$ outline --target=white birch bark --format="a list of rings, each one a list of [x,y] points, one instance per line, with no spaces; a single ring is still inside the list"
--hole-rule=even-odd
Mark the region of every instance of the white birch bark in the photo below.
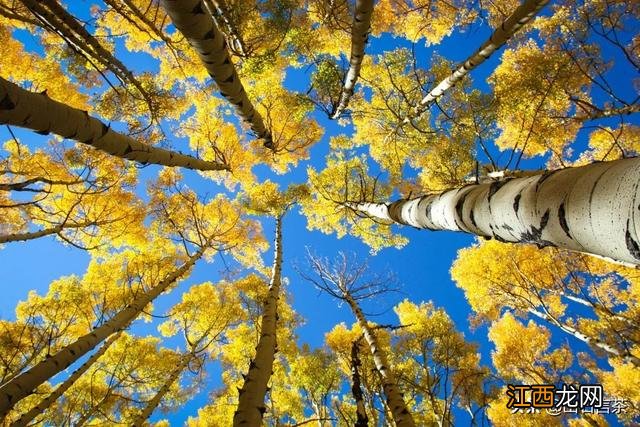
[[[205,171],[214,170],[229,170],[229,166],[221,163],[205,161],[190,156],[141,143],[130,137],[114,131],[107,125],[98,119],[89,116],[87,112],[50,99],[45,92],[41,93],[30,92],[0,77],[0,124],[12,125],[30,129],[41,134],[51,133],[89,145],[97,149],[119,157],[135,161],[144,164],[155,164],[167,166],[175,166]]]
[[[228,43],[231,49],[240,56],[245,57],[247,53],[244,43],[238,32],[233,24],[229,19],[228,12],[226,5],[223,0],[204,0],[212,15],[217,26],[220,27],[221,25],[218,19],[221,20],[226,28],[226,34],[228,38]]]
[[[397,381],[385,354],[378,342],[377,338],[368,323],[358,304],[349,294],[345,294],[345,300],[349,305],[353,312],[360,326],[363,331],[364,337],[370,349],[376,369],[380,375],[385,396],[394,421],[397,427],[411,427],[415,426],[412,416],[408,409],[398,386]]]
[[[171,373],[171,375],[154,396],[145,406],[140,414],[136,418],[132,424],[135,427],[140,427],[144,425],[144,421],[148,419],[152,415],[153,411],[157,408],[161,401],[168,392],[173,384],[177,381],[182,373],[187,367],[193,355],[191,354],[187,354],[182,357],[182,360]]]
[[[351,34],[351,44],[350,67],[346,76],[339,103],[334,113],[331,118],[335,119],[339,118],[347,107],[350,100],[354,92],[355,85],[359,75],[365,53],[365,47],[367,42],[370,29],[371,19],[374,4],[374,0],[356,0],[355,5],[354,17]]]
[[[255,109],[247,95],[226,47],[225,38],[215,24],[211,15],[207,12],[202,0],[162,0],[162,4],[169,15],[178,31],[183,34],[198,54],[209,74],[215,81],[222,95],[235,106],[238,113],[241,117],[251,128],[258,138],[263,139],[265,147],[272,149],[274,148],[271,134],[266,127],[261,116]]]
[[[599,162],[579,167],[562,169],[529,177],[507,179],[490,183],[470,185],[436,194],[390,203],[344,203],[346,207],[365,213],[376,218],[421,229],[461,231],[506,242],[536,244],[541,247],[552,246],[593,254],[636,265],[640,264],[640,158],[630,158],[607,162]]]
[[[640,368],[640,358],[637,357],[627,352],[622,351],[597,339],[595,339],[581,332],[577,329],[567,324],[560,321],[546,313],[541,312],[532,308],[526,310],[533,315],[552,324],[557,326],[561,330],[566,333],[594,348],[603,351],[610,357],[619,358],[625,362],[630,363]]]
[[[268,292],[261,323],[261,331],[254,359],[250,361],[248,373],[244,378],[243,386],[239,391],[239,402],[233,421],[233,426],[260,426],[265,409],[265,397],[268,390],[268,382],[271,376],[277,347],[276,327],[278,318],[277,305],[280,295],[282,259],[282,216],[277,216],[276,221],[276,229],[274,243],[274,259]]]
[[[442,81],[426,95],[414,109],[415,118],[419,116],[435,101],[472,70],[486,60],[523,26],[527,23],[547,4],[549,0],[525,0],[492,34],[488,40],[473,54],[454,70],[455,71]],[[406,118],[404,123],[409,122],[410,118]]]
[[[204,253],[206,246],[204,246],[196,252],[181,266],[146,293],[141,293],[125,308],[99,327],[66,346],[53,355],[43,360],[27,371],[17,376],[12,380],[0,387],[0,419],[8,413],[17,402],[34,392],[36,388],[55,375],[65,369],[111,335],[120,330],[127,328],[140,314],[144,308],[189,270]]]
[[[118,331],[106,340],[102,346],[84,363],[78,368],[52,392],[35,406],[27,412],[22,415],[18,420],[11,424],[12,427],[21,427],[28,426],[35,418],[46,410],[72,386],[109,348],[120,336],[123,331]]]

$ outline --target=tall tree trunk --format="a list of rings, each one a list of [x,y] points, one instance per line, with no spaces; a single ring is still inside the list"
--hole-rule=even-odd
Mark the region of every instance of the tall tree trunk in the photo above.
[[[351,34],[352,39],[351,44],[350,67],[346,76],[339,103],[334,113],[331,118],[336,119],[342,115],[348,104],[354,92],[355,85],[359,75],[365,53],[365,47],[367,42],[370,29],[371,18],[374,4],[374,0],[356,0],[355,5],[354,17]]]
[[[35,418],[46,410],[72,386],[109,348],[120,336],[123,331],[118,331],[106,340],[99,350],[94,353],[90,358],[77,369],[53,391],[30,410],[22,415],[17,421],[11,424],[12,427],[21,427],[29,425]]]
[[[0,418],[4,417],[15,405],[19,401],[31,394],[36,388],[55,375],[65,369],[84,355],[109,336],[120,330],[127,328],[140,314],[144,308],[189,270],[204,253],[206,246],[204,246],[196,252],[181,266],[170,274],[148,292],[139,294],[129,305],[99,327],[66,346],[53,355],[43,360],[25,372],[0,387]]]
[[[350,358],[352,384],[351,389],[353,397],[356,403],[356,421],[354,425],[356,427],[368,427],[368,418],[364,402],[364,398],[361,386],[361,382],[359,370],[361,363],[359,356],[359,349],[358,349],[360,340],[356,340],[352,345],[351,352],[351,360]]]
[[[148,105],[151,110],[153,105],[148,93],[144,88],[140,82],[127,67],[112,54],[91,34],[70,14],[55,0],[21,0],[23,4],[27,7],[35,14],[40,17],[66,38],[70,38],[74,40],[84,52],[99,62],[114,73],[121,81],[129,83],[135,87]],[[69,31],[75,33],[79,38],[70,35]]]
[[[607,344],[599,340],[589,336],[581,332],[577,329],[565,323],[546,313],[541,312],[532,308],[526,310],[533,315],[543,320],[556,326],[561,330],[594,348],[594,349],[603,351],[611,357],[618,358],[625,362],[630,363],[640,368],[640,359],[626,351],[622,351],[617,348]]]
[[[578,167],[562,169],[529,177],[509,179],[488,184],[469,185],[442,193],[389,203],[345,203],[344,206],[383,220],[411,226],[421,229],[461,231],[506,242],[521,243],[534,243],[541,247],[552,246],[594,254],[636,265],[640,264],[640,158],[629,158],[608,162],[600,162]]]
[[[64,224],[60,224],[53,227],[32,232],[16,233],[4,235],[0,235],[0,244],[12,242],[33,240],[39,238],[51,235],[58,234],[66,229],[75,229],[100,225],[100,222],[94,221],[85,221],[87,222]]]
[[[133,426],[138,427],[143,427],[144,421],[148,419],[164,397],[168,392],[173,384],[177,381],[182,373],[187,367],[194,354],[187,354],[182,357],[182,360],[171,373],[171,375],[154,396],[145,406],[141,413],[136,418],[133,423]]]
[[[482,46],[463,63],[456,68],[455,71],[442,81],[426,95],[414,109],[415,118],[419,116],[429,107],[429,105],[442,96],[444,92],[452,87],[460,80],[472,70],[486,60],[523,26],[527,23],[547,4],[549,0],[525,0],[492,34],[488,40],[484,42]],[[407,118],[404,122],[408,122],[411,118]]]
[[[272,149],[274,148],[271,134],[265,126],[262,117],[255,109],[248,97],[227,50],[224,37],[215,24],[211,15],[206,12],[206,7],[201,0],[162,0],[162,4],[171,18],[175,26],[185,37],[197,52],[209,74],[215,81],[222,95],[235,106],[238,113],[241,117],[251,128],[258,138],[262,138],[266,147]]]
[[[228,10],[223,0],[204,0],[206,5],[210,10],[217,26],[221,28],[222,24],[218,21],[222,21],[226,29],[226,33],[230,47],[234,52],[243,57],[247,56],[247,51],[245,45],[236,28],[230,19]]]
[[[360,326],[363,331],[364,337],[368,344],[377,370],[380,375],[384,392],[396,426],[401,427],[411,427],[415,426],[412,416],[407,407],[396,381],[395,376],[388,362],[386,355],[380,346],[374,332],[368,323],[358,304],[349,294],[345,294],[345,299],[353,312]]]
[[[239,391],[239,400],[238,407],[234,415],[233,426],[261,426],[263,414],[266,410],[265,403],[265,398],[268,387],[268,382],[272,373],[273,365],[277,348],[276,329],[278,317],[277,310],[277,305],[280,295],[282,259],[282,216],[277,216],[276,221],[276,226],[274,244],[274,259],[268,293],[263,312],[260,335],[254,359],[250,361],[248,373],[244,378],[243,386]]]
[[[41,134],[53,133],[62,137],[77,141],[113,155],[145,164],[157,164],[167,166],[176,166],[204,171],[213,170],[229,170],[229,165],[205,161],[176,152],[155,147],[139,142],[132,138],[114,131],[109,126],[97,119],[89,116],[87,112],[80,110],[50,99],[45,92],[41,93],[30,92],[0,77],[0,124],[13,125],[29,129]]]

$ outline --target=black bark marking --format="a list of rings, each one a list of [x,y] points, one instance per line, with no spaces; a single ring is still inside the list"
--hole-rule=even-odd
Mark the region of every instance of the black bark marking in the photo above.
[[[537,247],[553,246],[552,242],[546,241],[541,239],[542,232],[547,225],[549,220],[550,215],[550,211],[548,208],[543,215],[541,219],[539,228],[534,226],[528,231],[522,234],[520,237],[521,242],[526,243],[533,243],[539,246]]]
[[[110,128],[111,127],[101,122],[101,137],[103,137],[109,130]]]
[[[536,186],[536,193],[538,190],[540,185],[555,173],[557,170],[555,171],[545,171],[541,176],[539,180],[537,181]]]
[[[204,35],[204,39],[215,39],[215,31],[212,29]]]
[[[631,235],[630,228],[630,220],[627,220],[627,229],[625,235],[625,241],[627,248],[633,257],[640,260],[640,244],[636,241],[635,241]]]
[[[49,135],[50,133],[51,132],[47,130],[44,130],[40,131],[33,131],[36,133],[42,135]]]
[[[191,12],[192,14],[196,15],[200,14],[204,14],[204,11],[202,7],[202,2],[199,2],[193,9]]]
[[[521,196],[522,196],[521,192],[519,192],[514,199],[513,208],[517,216],[518,213],[520,204]]]
[[[128,146],[126,147],[124,153],[123,151],[123,155],[125,155],[125,156],[133,151],[133,150],[130,145],[126,145]]]
[[[4,98],[0,101],[0,110],[11,110],[15,108],[16,104],[12,101],[11,100],[8,94],[6,94]]]
[[[509,231],[513,231],[513,229],[510,225],[506,224],[504,224],[503,223],[502,228]]]
[[[490,202],[492,197],[511,179],[504,179],[506,180],[496,181],[491,183],[490,186],[488,196],[488,202]]]
[[[566,219],[566,214],[564,201],[560,206],[558,212],[558,216],[560,225],[563,230],[568,237],[573,240],[573,238],[570,233],[570,229]]]
[[[466,198],[466,194],[460,198],[457,202],[455,208],[457,216],[462,220],[463,218],[463,213],[464,203]]]
[[[475,220],[474,210],[472,208],[470,211],[470,220],[473,226],[476,227],[477,227],[477,224]]]

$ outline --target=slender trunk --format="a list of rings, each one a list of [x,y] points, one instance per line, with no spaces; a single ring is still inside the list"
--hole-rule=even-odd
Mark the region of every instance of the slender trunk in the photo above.
[[[506,242],[521,243],[534,243],[541,247],[552,246],[599,255],[636,265],[640,264],[640,158],[630,158],[607,162],[599,162],[584,166],[553,171],[530,177],[509,179],[488,184],[469,185],[440,193],[392,203],[345,203],[344,206],[380,219],[423,229],[461,231]]]
[[[429,107],[429,105],[442,96],[444,92],[452,87],[460,80],[472,70],[486,60],[523,26],[527,23],[547,4],[549,0],[525,0],[510,16],[506,18],[492,34],[488,40],[484,42],[482,46],[463,63],[456,68],[455,71],[442,81],[426,95],[414,109],[415,118],[419,116]],[[408,117],[405,122],[410,120]]]
[[[140,314],[145,307],[188,271],[203,254],[206,248],[204,246],[196,252],[181,266],[170,274],[148,292],[139,294],[129,305],[99,327],[66,346],[53,355],[40,362],[27,371],[0,387],[0,418],[5,416],[13,407],[16,403],[34,392],[36,388],[55,375],[65,369],[84,355],[109,336],[120,330],[127,328]]]
[[[368,427],[368,418],[364,402],[364,398],[361,386],[361,382],[359,368],[362,365],[358,354],[359,340],[357,340],[352,344],[351,353],[351,361],[350,359],[352,385],[351,389],[353,397],[356,403],[356,421],[354,425],[356,427]]]
[[[274,243],[274,260],[267,299],[265,303],[261,326],[261,332],[254,359],[250,361],[248,373],[244,378],[243,386],[239,391],[239,401],[237,409],[234,415],[233,426],[239,426],[247,425],[254,426],[261,425],[263,413],[265,412],[265,398],[268,388],[268,382],[272,373],[273,365],[277,349],[276,330],[278,317],[277,310],[277,302],[280,296],[282,259],[282,216],[277,216],[276,221],[276,227]]]
[[[0,235],[0,244],[4,243],[22,241],[27,241],[59,233],[65,229],[70,229],[81,228],[99,224],[95,221],[88,221],[88,222],[65,224],[60,224],[53,227],[32,232],[16,233],[5,235]]]
[[[131,83],[139,92],[151,108],[152,103],[147,92],[129,69],[110,52],[102,46],[98,40],[91,34],[70,14],[55,0],[21,0],[24,5],[37,15],[41,17],[48,23],[67,37],[69,30],[79,36],[81,42],[82,50],[89,54],[114,73],[121,81]]]
[[[411,427],[415,426],[412,416],[407,407],[396,381],[395,376],[388,362],[386,355],[380,346],[374,333],[357,303],[348,293],[345,297],[359,324],[363,331],[364,337],[370,348],[377,371],[380,375],[385,396],[396,426],[401,427]]]
[[[247,53],[245,45],[236,28],[230,20],[227,8],[223,0],[205,0],[205,3],[216,21],[216,25],[220,26],[218,20],[221,20],[226,28],[226,34],[230,40],[229,44],[231,49],[239,54],[240,56],[245,57]]]
[[[346,76],[339,103],[334,113],[331,118],[335,119],[339,118],[347,107],[350,100],[354,92],[355,85],[359,75],[365,53],[365,47],[367,42],[370,29],[371,18],[374,4],[374,0],[356,0],[355,5],[354,17],[351,34],[352,38],[351,43],[350,67]]]
[[[262,117],[255,109],[247,95],[226,47],[224,37],[215,24],[211,15],[206,12],[206,7],[201,0],[162,0],[162,4],[172,20],[175,26],[187,39],[192,47],[196,50],[209,74],[215,81],[222,95],[235,106],[238,113],[241,117],[251,128],[258,138],[262,138],[266,147],[272,149],[274,148],[271,134],[265,126]]]
[[[640,358],[633,355],[628,352],[622,351],[599,340],[588,336],[584,334],[575,328],[565,323],[561,322],[552,316],[531,308],[527,311],[537,317],[547,322],[555,325],[564,332],[572,336],[594,348],[601,350],[608,354],[611,357],[619,358],[625,362],[630,363],[640,368]]]
[[[133,423],[133,426],[138,427],[143,427],[144,421],[148,419],[164,397],[168,392],[173,384],[177,381],[182,373],[187,367],[193,355],[191,353],[183,356],[181,363],[174,369],[167,380],[149,402],[148,401],[141,413],[136,418]]]
[[[44,399],[40,401],[37,405],[24,414],[15,422],[10,425],[13,427],[20,427],[29,425],[35,418],[46,410],[74,384],[107,350],[120,336],[123,331],[118,331],[106,340],[99,350],[94,353],[90,358],[77,369],[62,383]]]
[[[25,90],[14,84],[0,77],[0,124],[13,125],[29,129],[41,134],[53,133],[62,137],[77,141],[113,155],[145,164],[157,164],[167,166],[176,166],[205,171],[210,170],[229,170],[228,165],[202,160],[176,152],[144,144],[130,137],[114,131],[108,125],[97,119],[89,116],[87,112],[66,105],[48,98],[46,92],[36,93]]]

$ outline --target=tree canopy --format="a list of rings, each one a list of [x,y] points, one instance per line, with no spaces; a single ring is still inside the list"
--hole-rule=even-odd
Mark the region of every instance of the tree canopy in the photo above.
[[[521,1],[411,0],[0,0],[0,259],[4,296],[0,311],[0,418],[8,425],[356,426],[559,425],[634,425],[640,417],[640,2],[611,0],[527,0]],[[605,401],[617,403],[617,411],[516,411],[509,403],[513,385],[602,384]]]

